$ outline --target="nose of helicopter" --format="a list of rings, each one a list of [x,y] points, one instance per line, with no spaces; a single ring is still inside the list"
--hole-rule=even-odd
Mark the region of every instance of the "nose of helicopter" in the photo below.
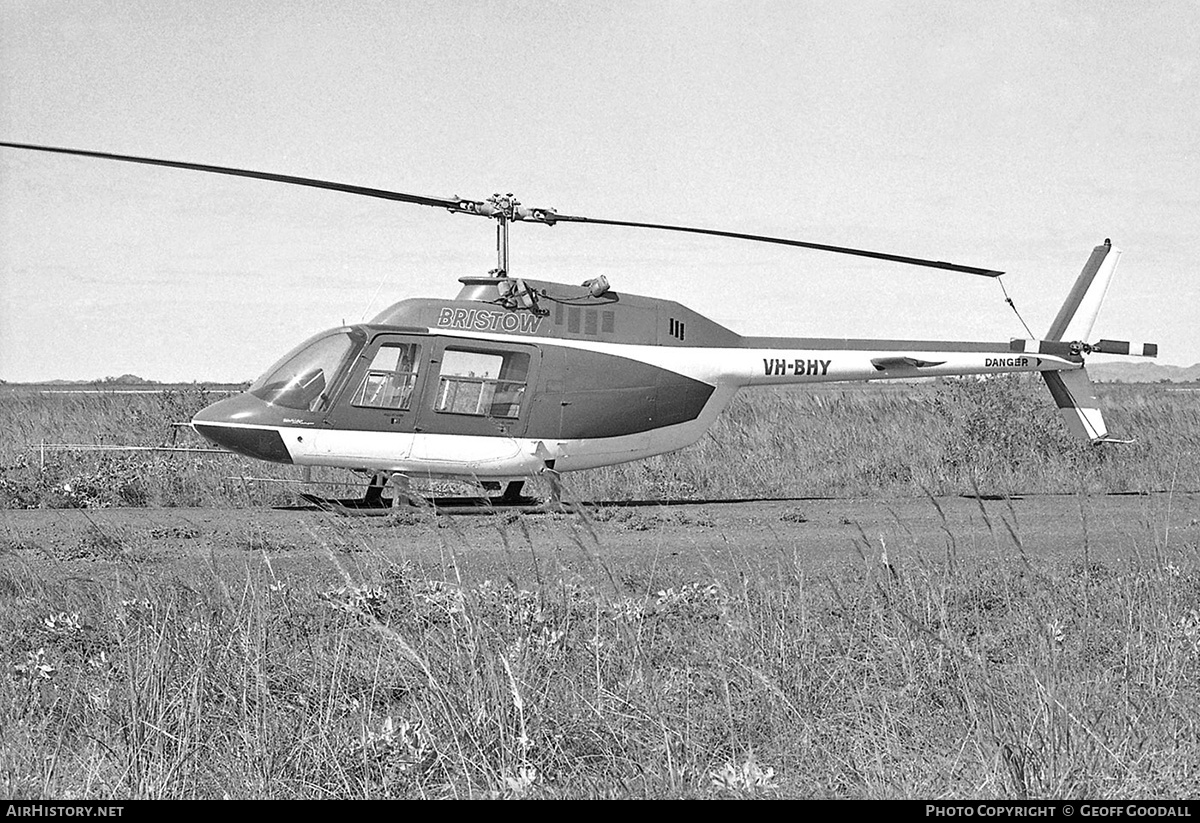
[[[204,408],[193,417],[191,424],[195,431],[209,441],[221,447],[240,454],[259,459],[289,464],[293,462],[278,428],[281,424],[277,409],[248,393],[243,393],[219,401]]]

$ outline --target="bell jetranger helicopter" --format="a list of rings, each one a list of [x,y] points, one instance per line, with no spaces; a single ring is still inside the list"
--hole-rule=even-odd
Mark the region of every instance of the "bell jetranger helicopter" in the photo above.
[[[1002,271],[791,239],[677,225],[591,218],[524,206],[509,193],[480,200],[424,196],[267,172],[2,141],[0,146],[260,179],[444,209],[497,221],[497,267],[483,276],[464,276],[456,298],[410,298],[393,304],[369,321],[321,331],[287,353],[245,391],[204,408],[191,421],[192,428],[210,442],[237,453],[277,463],[348,468],[372,476],[362,501],[313,501],[359,507],[387,507],[382,490],[393,479],[402,500],[408,478],[449,478],[503,493],[493,502],[519,505],[534,502],[520,495],[526,478],[546,477],[557,499],[559,474],[637,460],[683,448],[697,441],[740,389],[748,387],[1038,371],[1072,433],[1094,444],[1111,442],[1085,365],[1084,356],[1097,353],[1156,357],[1157,345],[1088,339],[1121,253],[1107,240],[1095,247],[1044,338],[1001,342],[745,337],[673,301],[615,291],[602,276],[578,286],[509,276],[509,230],[513,223],[575,223],[673,231],[777,244],[996,278]]]

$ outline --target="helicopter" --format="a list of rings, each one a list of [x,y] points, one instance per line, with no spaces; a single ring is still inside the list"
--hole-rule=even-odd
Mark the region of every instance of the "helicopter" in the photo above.
[[[614,290],[604,276],[573,285],[510,276],[509,231],[513,223],[575,223],[679,232],[782,245],[994,278],[1002,271],[801,240],[688,226],[594,218],[523,206],[511,193],[478,200],[427,196],[253,170],[2,141],[4,147],[252,178],[436,208],[496,220],[497,266],[485,275],[461,277],[461,291],[452,299],[417,297],[396,302],[368,321],[318,332],[291,350],[241,393],[213,403],[194,415],[189,426],[203,438],[230,452],[277,463],[345,468],[371,477],[363,499],[336,501],[305,495],[312,502],[348,508],[385,508],[406,498],[408,478],[461,480],[494,493],[497,504],[526,505],[536,502],[521,495],[526,479],[548,478],[553,501],[560,500],[560,474],[634,461],[682,449],[697,441],[742,388],[1028,372],[1041,374],[1071,433],[1093,444],[1123,442],[1109,435],[1084,360],[1093,353],[1157,357],[1157,345],[1108,340],[1087,342],[1121,254],[1107,239],[1092,251],[1045,336],[1000,342],[808,338],[743,336],[676,302]],[[389,482],[399,489],[395,501],[382,497]]]

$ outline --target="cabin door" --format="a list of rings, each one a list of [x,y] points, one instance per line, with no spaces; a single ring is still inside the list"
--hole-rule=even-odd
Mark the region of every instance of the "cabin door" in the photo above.
[[[416,430],[421,433],[515,438],[523,436],[527,428],[533,390],[540,361],[540,351],[534,346],[441,337],[435,345],[432,359],[428,362],[425,387],[417,415]]]
[[[350,456],[383,457],[400,460],[407,457],[412,445],[412,437],[393,437],[387,435],[412,433],[432,347],[430,338],[398,334],[379,334],[372,339],[351,367],[351,373],[327,418],[327,425],[320,438],[323,452]]]

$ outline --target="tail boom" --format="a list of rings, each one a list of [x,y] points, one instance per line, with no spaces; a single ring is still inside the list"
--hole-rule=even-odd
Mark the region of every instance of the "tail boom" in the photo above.
[[[976,351],[964,351],[957,348],[935,349],[878,349],[874,350],[790,348],[727,350],[727,357],[715,360],[714,367],[724,359],[722,379],[743,386],[781,385],[849,381],[865,381],[946,376],[982,375],[1027,372],[1048,372],[1081,368],[1079,359],[1053,355],[1015,353],[1007,350],[1003,343]]]

